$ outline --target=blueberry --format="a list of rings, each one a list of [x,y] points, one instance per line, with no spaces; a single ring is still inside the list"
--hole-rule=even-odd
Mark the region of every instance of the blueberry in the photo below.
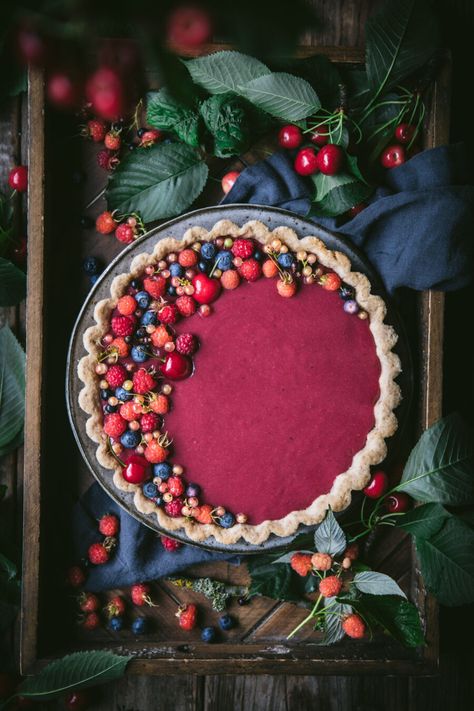
[[[231,528],[235,523],[235,517],[231,512],[227,512],[221,517],[220,518],[219,522],[222,528]]]
[[[139,128],[137,131],[137,135],[138,137],[142,137],[144,134],[146,130],[145,128]]]
[[[100,391],[100,395],[101,399],[106,400],[110,397],[111,397],[111,391],[107,389],[103,389]]]
[[[216,636],[216,630],[213,626],[209,626],[204,628],[203,627],[201,634],[201,638],[204,642],[208,643],[212,643],[215,640]]]
[[[260,250],[255,250],[252,256],[254,256],[252,257],[258,261],[259,261],[263,258],[263,254],[262,253]]]
[[[134,289],[135,289],[139,290],[141,288],[141,284],[140,280],[136,279],[134,279],[130,282],[130,286]]]
[[[230,269],[233,265],[233,255],[230,251],[226,250],[221,250],[217,256],[216,262],[218,268],[224,271]]]
[[[248,597],[242,596],[238,598],[237,602],[239,606],[243,606],[247,605],[250,601],[250,600]]]
[[[109,620],[108,625],[109,629],[115,632],[120,632],[123,628],[123,618],[121,617],[113,617]]]
[[[156,506],[162,506],[164,502],[163,499],[162,495],[157,495],[153,500]]]
[[[115,397],[116,397],[122,402],[124,402],[129,401],[133,399],[133,393],[124,389],[123,387],[118,387],[115,391]]]
[[[209,262],[204,260],[202,260],[198,262],[198,267],[200,271],[207,274],[211,271],[212,267],[212,263]]]
[[[127,448],[132,449],[139,445],[141,440],[141,436],[139,432],[130,430],[126,430],[120,438],[120,441],[123,446]]]
[[[184,273],[184,269],[178,262],[174,262],[169,265],[169,270],[172,277],[181,277]]]
[[[150,499],[154,499],[155,497],[159,496],[159,491],[157,485],[152,482],[148,482],[143,485],[142,489],[144,496]]]
[[[137,617],[132,624],[132,632],[137,635],[144,634],[147,632],[148,624],[147,619],[143,617]]]
[[[219,624],[222,630],[227,631],[233,628],[236,624],[234,619],[231,615],[227,614],[223,615],[219,618]]]
[[[294,257],[292,253],[288,252],[289,253],[284,253],[280,254],[277,258],[279,265],[285,269],[289,268],[293,265],[294,261]]]
[[[153,466],[153,475],[156,477],[160,477],[164,482],[170,477],[172,472],[172,468],[170,464],[166,462],[162,462]]]
[[[177,292],[175,287],[170,285],[167,289],[167,294],[171,296],[176,296]]]
[[[140,308],[147,309],[150,303],[151,299],[149,294],[145,291],[140,291],[135,295],[135,299]]]
[[[104,409],[104,411],[108,414],[110,414],[116,412],[118,408],[115,406],[108,404],[107,404]]]
[[[148,358],[148,355],[144,346],[140,345],[132,346],[131,353],[131,357],[134,362],[141,363],[145,362]]]
[[[142,326],[138,328],[135,333],[136,338],[140,339],[145,337],[147,336],[147,332],[145,327]]]
[[[145,327],[149,325],[156,325],[158,320],[156,312],[149,310],[144,313],[142,317],[141,316],[140,324]]]
[[[102,267],[100,262],[97,258],[93,256],[89,256],[84,259],[83,264],[83,269],[86,274],[90,276],[93,276],[100,273],[102,271]]]
[[[199,497],[199,496],[201,492],[201,487],[197,484],[191,483],[187,485],[186,492],[185,491],[186,497]]]
[[[203,258],[207,260],[211,260],[215,257],[216,253],[216,248],[214,244],[210,242],[207,242],[202,245],[201,250],[201,255]]]
[[[339,292],[340,297],[344,300],[350,300],[354,299],[355,292],[353,287],[350,286],[344,283],[340,285]]]

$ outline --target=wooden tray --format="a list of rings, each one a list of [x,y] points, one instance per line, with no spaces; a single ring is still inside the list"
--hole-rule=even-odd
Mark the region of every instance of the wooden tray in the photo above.
[[[23,673],[30,673],[49,660],[78,649],[104,647],[136,656],[128,670],[135,673],[171,674],[270,673],[312,674],[385,673],[424,674],[434,672],[438,657],[437,607],[433,599],[425,593],[409,539],[396,531],[373,542],[372,565],[394,576],[418,606],[425,626],[427,646],[420,650],[407,650],[382,636],[358,644],[348,640],[331,647],[318,647],[319,634],[305,629],[289,644],[285,636],[305,616],[305,610],[261,597],[241,608],[234,604],[229,610],[239,619],[239,626],[225,635],[223,643],[212,645],[201,644],[198,631],[183,633],[174,619],[177,601],[194,599],[203,608],[202,624],[216,624],[216,616],[197,594],[183,593],[164,581],[155,584],[154,594],[160,606],[147,612],[154,622],[153,632],[138,641],[127,631],[115,635],[104,628],[85,635],[75,623],[74,605],[68,592],[57,594],[63,587],[64,571],[72,561],[67,538],[72,502],[91,484],[91,476],[77,449],[67,421],[64,397],[64,378],[68,340],[76,317],[89,288],[81,269],[82,258],[88,254],[101,255],[107,264],[121,249],[115,239],[80,230],[79,216],[104,184],[104,174],[95,166],[94,148],[77,137],[77,119],[56,114],[44,105],[43,75],[38,70],[30,70],[28,105],[30,187],[28,197],[29,227],[29,257],[27,315],[27,407],[25,436],[23,593],[21,615],[21,664]],[[399,304],[415,357],[417,406],[404,446],[408,451],[420,432],[441,415],[443,295],[435,292],[406,293]],[[450,68],[446,63],[433,88],[425,133],[426,148],[448,142],[447,112]],[[241,584],[248,580],[245,567],[220,563],[189,571]],[[326,50],[330,59],[342,63],[361,63],[362,55],[353,49]],[[261,144],[231,165],[236,168],[262,158],[268,148]],[[231,167],[223,161],[213,161],[210,172],[217,178]],[[200,199],[198,207],[216,203],[219,194],[211,189]],[[104,208],[99,200],[90,214],[96,214]],[[81,165],[86,175],[78,173],[76,166]],[[317,51],[304,47],[304,55]]]

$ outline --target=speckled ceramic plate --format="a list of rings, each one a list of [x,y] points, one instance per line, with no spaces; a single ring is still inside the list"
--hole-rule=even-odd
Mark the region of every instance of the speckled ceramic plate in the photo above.
[[[278,226],[284,226],[292,229],[301,237],[312,235],[320,238],[329,248],[346,254],[351,261],[353,270],[364,273],[370,280],[373,292],[382,296],[386,302],[388,311],[386,321],[394,327],[400,337],[395,349],[401,359],[403,370],[398,380],[404,397],[396,413],[399,421],[399,433],[403,431],[403,425],[409,409],[413,387],[411,357],[402,323],[384,291],[380,279],[363,255],[347,240],[287,211],[263,206],[238,204],[200,209],[169,221],[154,229],[122,251],[103,273],[90,292],[77,319],[71,338],[67,361],[66,390],[67,406],[72,428],[80,451],[91,472],[112,499],[145,525],[160,533],[166,533],[157,524],[156,516],[141,514],[133,505],[133,494],[118,490],[114,485],[109,471],[99,465],[95,456],[96,444],[90,440],[86,432],[86,415],[78,404],[79,391],[83,386],[77,375],[77,364],[85,352],[82,340],[83,332],[94,323],[93,313],[97,302],[109,297],[111,284],[116,275],[128,271],[130,263],[135,254],[145,251],[152,251],[152,245],[165,236],[180,239],[189,227],[200,226],[209,229],[221,219],[230,220],[240,225],[252,220],[259,220],[272,229]],[[282,538],[272,535],[261,545],[254,545],[241,541],[230,546],[218,544],[212,536],[198,545],[211,550],[238,553],[256,553],[284,548],[299,534],[311,531],[316,527],[301,526],[291,537]],[[197,544],[189,540],[184,532],[176,532],[173,536],[184,543]],[[396,434],[387,444],[391,448],[398,439]]]

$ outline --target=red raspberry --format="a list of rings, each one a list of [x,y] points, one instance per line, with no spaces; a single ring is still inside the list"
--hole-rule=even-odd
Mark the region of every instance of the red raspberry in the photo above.
[[[182,496],[180,495],[183,494],[185,488],[181,477],[174,476],[176,477],[171,477],[167,480],[168,490],[174,497]]]
[[[322,571],[328,571],[332,566],[332,560],[331,556],[325,553],[317,553],[312,556],[311,560],[312,566],[315,570]]]
[[[204,504],[193,509],[193,518],[202,524],[209,524],[213,523],[213,519],[212,515],[213,507],[208,504]]]
[[[180,542],[174,539],[165,536],[161,536],[161,542],[164,548],[169,552],[174,552],[178,550],[182,545]]]
[[[356,614],[352,614],[346,617],[342,623],[342,628],[347,635],[352,638],[358,639],[363,637],[366,631],[366,627],[364,622],[360,616]]]
[[[115,232],[115,236],[117,240],[125,244],[131,244],[135,240],[137,235],[132,226],[127,223],[122,223],[117,226]]]
[[[152,432],[159,429],[160,419],[158,415],[154,412],[150,412],[143,415],[140,420],[140,426],[143,433]]]
[[[184,503],[181,498],[175,498],[170,502],[164,505],[165,511],[168,516],[175,518],[180,516]]]
[[[121,406],[119,411],[121,416],[127,421],[130,422],[137,419],[142,413],[142,406],[138,403],[133,402],[135,401],[128,401]]]
[[[115,230],[118,223],[114,218],[113,215],[110,211],[105,211],[98,216],[96,220],[96,229],[99,233],[104,234],[110,234]]]
[[[337,596],[340,592],[342,588],[342,582],[340,578],[333,575],[322,579],[319,584],[319,592],[325,597],[333,597]]]
[[[193,334],[185,333],[178,336],[175,343],[177,351],[182,354],[187,355],[191,355],[196,352],[197,346],[197,339]]]
[[[152,440],[147,446],[144,453],[145,458],[151,463],[155,464],[165,461],[168,455],[168,450],[159,444],[158,440]]]
[[[82,593],[78,598],[78,602],[80,610],[84,612],[94,612],[98,610],[100,606],[100,601],[97,595],[90,593]]]
[[[104,170],[108,171],[112,171],[120,162],[118,156],[114,153],[106,149],[101,149],[97,154],[96,158],[98,166]]]
[[[163,138],[163,132],[157,129],[147,129],[140,137],[140,147],[148,148],[156,143],[161,141]]]
[[[115,350],[120,357],[125,357],[129,354],[130,348],[123,337],[118,337],[114,339],[110,345],[110,350]]]
[[[164,295],[166,288],[166,279],[158,274],[150,277],[145,278],[143,282],[143,287],[154,299],[158,299]]]
[[[296,292],[296,285],[294,281],[289,281],[286,279],[279,279],[277,282],[277,290],[280,296],[286,298],[290,298],[294,296]]]
[[[236,239],[231,249],[231,250],[235,257],[239,257],[243,259],[249,258],[254,252],[254,245],[252,241],[253,240],[241,238],[240,239]]]
[[[181,314],[178,308],[175,304],[168,304],[161,309],[158,314],[160,321],[164,324],[175,324]]]
[[[87,614],[85,618],[82,623],[82,626],[87,630],[92,630],[98,628],[101,624],[99,615],[95,612],[90,612],[92,613]]]
[[[268,259],[263,262],[262,269],[264,276],[268,278],[272,278],[278,274],[278,267],[272,259]]]
[[[125,612],[126,607],[124,599],[120,596],[116,595],[110,600],[105,607],[105,614],[109,619],[113,617],[122,616]]]
[[[119,134],[115,131],[109,131],[104,138],[104,143],[106,148],[112,151],[116,151],[120,149],[121,143],[121,139]]]
[[[89,561],[95,565],[101,565],[106,563],[109,559],[109,553],[106,547],[101,543],[94,543],[89,547],[88,552]]]
[[[93,141],[99,143],[103,141],[105,137],[107,132],[107,128],[106,124],[102,121],[96,119],[92,119],[87,122],[87,125],[85,131],[86,136],[90,138]]]
[[[115,336],[124,337],[132,335],[135,327],[135,320],[128,316],[119,315],[113,317],[111,321],[111,327],[112,331]]]
[[[135,311],[137,307],[137,303],[134,298],[130,295],[125,295],[118,300],[117,305],[117,309],[121,315],[131,316]]]
[[[240,278],[238,272],[232,269],[230,269],[223,272],[220,278],[220,281],[224,289],[232,290],[236,288],[240,283]]]
[[[185,268],[190,268],[197,264],[198,260],[198,254],[192,249],[185,249],[178,254],[178,260],[179,264]]]
[[[104,427],[103,427],[105,434],[114,439],[118,439],[125,431],[127,428],[127,423],[118,412],[106,415],[104,419]]]
[[[131,597],[133,604],[138,606],[142,606],[146,604],[153,605],[150,597],[151,587],[146,583],[139,583],[131,586]]]
[[[182,295],[176,299],[175,305],[178,309],[180,314],[185,317],[188,317],[194,314],[196,311],[197,306],[195,300],[191,296],[187,295]]]
[[[112,514],[104,514],[99,521],[99,530],[101,534],[107,537],[116,536],[119,530],[120,523],[118,517]]]
[[[168,342],[172,341],[173,339],[172,335],[168,331],[165,325],[161,325],[156,327],[156,328],[151,335],[152,342],[155,347],[160,348],[164,346]]]
[[[117,388],[121,386],[128,376],[127,372],[123,366],[119,364],[111,365],[106,374],[106,379],[108,383],[111,388]]]
[[[245,279],[250,282],[254,282],[260,278],[262,272],[260,263],[256,260],[254,258],[250,258],[243,262],[239,269],[240,275]]]
[[[86,577],[84,572],[80,566],[72,566],[68,571],[66,581],[69,586],[75,588],[81,587],[85,581]]]
[[[331,291],[335,291],[339,289],[342,282],[340,277],[336,273],[332,272],[328,272],[320,277],[319,284],[325,289]]]
[[[166,395],[161,394],[157,394],[157,395],[149,401],[149,406],[152,410],[158,414],[162,415],[166,414],[169,410],[169,401]]]
[[[304,577],[310,572],[312,568],[311,559],[312,556],[308,554],[296,553],[292,557],[290,561],[290,565],[293,570],[300,576]]]
[[[156,382],[152,375],[143,368],[140,368],[133,376],[133,391],[138,394],[144,394],[156,387]]]
[[[183,629],[187,631],[191,630],[195,627],[196,623],[197,611],[196,605],[190,604],[184,607],[179,609],[177,613],[176,612],[179,622],[179,626]]]

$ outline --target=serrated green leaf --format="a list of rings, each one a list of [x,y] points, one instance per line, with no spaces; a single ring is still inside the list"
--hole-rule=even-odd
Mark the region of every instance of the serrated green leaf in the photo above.
[[[328,610],[324,616],[324,625],[325,633],[324,638],[320,643],[320,645],[328,645],[333,644],[341,640],[345,635],[342,625],[343,618],[352,612],[352,609],[350,605],[343,603],[334,598],[325,598],[325,606]]]
[[[250,124],[241,99],[234,94],[227,94],[213,95],[201,104],[200,111],[206,127],[213,137],[213,152],[217,157],[224,158],[239,154],[248,147],[250,128]]]
[[[403,530],[417,537],[425,539],[430,537],[438,532],[451,515],[444,507],[437,503],[429,503],[416,507],[402,516],[396,518],[396,525]]]
[[[298,591],[293,590],[292,585],[293,572],[290,566],[285,564],[274,565],[270,562],[248,559],[247,564],[251,578],[251,583],[249,587],[249,596],[266,596],[278,600],[299,601],[300,595]]]
[[[394,580],[385,574],[374,571],[361,571],[354,576],[352,583],[360,592],[375,595],[394,595],[406,598],[405,594]]]
[[[0,458],[6,455],[20,447],[23,443],[24,439],[24,432],[22,428],[14,438],[7,444],[0,448]]]
[[[238,93],[238,86],[266,74],[270,74],[270,70],[260,61],[248,55],[233,51],[222,51],[187,61],[185,64],[194,82],[203,87],[212,94],[226,93],[230,91]]]
[[[318,173],[311,177],[315,185],[316,191],[314,202],[310,211],[310,215],[318,215],[334,217],[343,214],[352,207],[367,199],[373,191],[372,187],[358,180],[353,176],[348,173],[341,173],[331,176]]]
[[[121,162],[110,178],[106,193],[109,208],[124,213],[139,212],[145,222],[176,216],[188,208],[200,194],[207,180],[208,169],[199,153],[194,149],[185,145],[175,143],[164,145],[157,145],[150,148],[135,151]]]
[[[71,689],[87,688],[115,680],[123,675],[126,667],[132,657],[120,656],[107,651],[86,651],[68,655],[47,665],[36,675],[25,679],[18,688],[18,693],[23,696],[40,700],[47,700],[52,699]]]
[[[26,296],[26,274],[8,260],[0,256],[0,306],[12,306],[21,302]]]
[[[147,108],[147,123],[156,128],[162,130],[174,132],[182,141],[194,147],[198,147],[200,143],[199,132],[199,114],[196,106],[194,109],[179,103],[165,87],[157,92],[152,92],[148,95]]]
[[[407,647],[416,647],[425,644],[424,637],[419,615],[415,606],[404,598],[386,595],[378,595],[362,594],[351,601],[351,606],[363,617],[370,627],[379,626],[386,632]]]
[[[355,178],[368,185],[367,181],[361,172],[359,167],[358,162],[357,156],[348,154],[346,156],[347,162],[350,172]]]
[[[23,427],[24,417],[25,373],[25,355],[23,350],[8,326],[4,326],[0,331],[0,448],[6,448],[17,436]]]
[[[305,118],[316,112],[321,106],[318,96],[310,84],[303,79],[286,73],[271,73],[246,82],[241,81],[237,90],[254,104],[274,117],[289,121],[297,121]]]
[[[334,516],[333,512],[329,509],[324,520],[318,527],[315,532],[314,537],[315,546],[317,551],[322,553],[326,553],[332,556],[337,556],[342,554],[347,546],[347,540],[344,532]]]

